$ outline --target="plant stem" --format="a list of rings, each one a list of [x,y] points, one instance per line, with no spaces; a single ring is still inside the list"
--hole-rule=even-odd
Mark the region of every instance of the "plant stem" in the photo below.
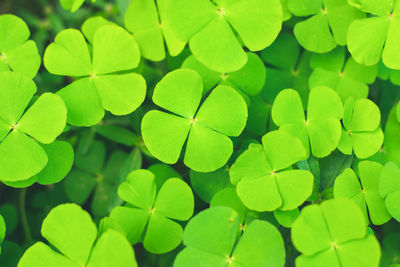
[[[25,236],[25,240],[28,244],[32,242],[33,241],[31,233],[27,219],[26,212],[26,205],[25,207],[26,198],[27,188],[22,188],[19,195],[19,208],[20,210],[21,222]]]

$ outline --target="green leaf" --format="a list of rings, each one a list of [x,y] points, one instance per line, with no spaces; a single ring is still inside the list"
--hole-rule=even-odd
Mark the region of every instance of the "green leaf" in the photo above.
[[[0,155],[8,155],[5,157],[1,157],[0,162],[0,179],[5,181],[14,182],[25,180],[40,172],[46,165],[48,161],[48,158],[43,148],[36,142],[33,139],[18,131],[12,131],[0,144]]]
[[[81,28],[82,33],[84,34],[87,40],[91,43],[93,43],[94,36],[97,30],[101,27],[107,25],[115,25],[115,24],[105,19],[101,16],[95,16],[87,19],[85,21],[82,25]]]
[[[27,111],[20,120],[17,125],[18,129],[36,139],[40,142],[45,144],[49,144],[53,142],[57,136],[61,134],[65,127],[67,116],[67,111],[63,100],[58,96],[51,93],[43,93],[37,100]]]
[[[171,72],[164,76],[162,80],[155,87],[152,99],[155,104],[163,108],[176,114],[189,119],[193,118],[199,105],[201,99],[203,88],[203,84],[200,76],[195,71],[183,69],[181,69]]]
[[[37,89],[35,84],[32,80],[28,79],[22,75],[14,72],[2,72],[0,75],[0,99],[7,100],[2,102],[0,108],[0,119],[6,123],[10,129],[12,125],[16,125],[19,119],[20,119],[34,94],[35,94]]]
[[[1,28],[0,35],[0,51],[3,52],[8,51],[18,46],[23,44],[29,37],[30,33],[28,27],[24,21],[20,18],[14,15],[10,14],[0,15],[0,30]]]
[[[61,252],[69,258],[79,264],[82,265],[86,264],[90,254],[92,246],[95,241],[97,234],[97,230],[95,225],[90,217],[90,215],[78,206],[74,204],[63,204],[51,210],[50,212],[44,220],[41,231],[43,237],[47,239],[52,244]]]
[[[146,93],[146,83],[144,79],[141,75],[134,73],[129,73],[127,74],[122,74],[106,75],[96,76],[93,80],[103,107],[106,110],[115,115],[125,115],[130,113],[137,109],[144,101]]]
[[[193,194],[189,186],[184,182],[180,179],[176,178],[170,178],[163,184],[158,193],[156,200],[154,204],[154,210],[166,217],[173,219],[184,221],[189,219],[192,215],[194,210],[194,201]]]
[[[52,42],[46,49],[44,56],[44,64],[46,68],[50,73],[60,75],[83,76],[90,75],[91,71],[91,61],[89,51],[83,35],[78,30],[72,29],[68,29],[58,33],[53,44]]]
[[[62,7],[66,10],[70,10],[72,13],[78,10],[83,4],[85,0],[60,0],[60,3]]]
[[[121,27],[114,25],[106,25],[101,27],[95,32],[93,40],[93,65],[92,70],[94,74],[98,75],[105,74],[132,69],[138,66],[140,59],[140,51],[135,39],[126,31]]]
[[[35,77],[39,69],[41,63],[41,59],[35,41],[29,40],[21,45],[3,54],[5,57],[6,61],[11,69],[18,72],[25,74],[27,77],[31,78]]]
[[[120,266],[127,266],[136,267],[137,265],[134,253],[129,243],[123,235],[116,231],[112,230],[108,230],[103,233],[97,241],[91,253],[90,258],[87,264],[88,267],[103,267],[115,265]]]
[[[150,171],[146,170],[135,170],[128,175],[125,182],[121,184],[118,190],[118,193],[120,197],[129,203],[137,207],[145,209],[152,209],[155,198],[156,192],[156,188],[154,182],[154,175]]]
[[[96,90],[93,80],[88,78],[84,78],[76,81],[60,90],[57,94],[62,97],[64,101],[68,111],[67,118],[67,122],[73,125],[80,126],[90,126],[95,124],[102,119],[104,115],[104,111],[101,100]]]
[[[72,147],[68,142],[62,141],[56,141],[51,144],[46,145],[42,145],[48,157],[48,161],[46,166],[36,177],[38,183],[43,185],[54,184],[59,182],[68,174],[72,167],[74,160],[74,151]]]

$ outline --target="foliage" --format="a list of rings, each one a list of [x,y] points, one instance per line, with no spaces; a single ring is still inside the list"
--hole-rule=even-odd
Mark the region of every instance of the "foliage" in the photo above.
[[[390,267],[400,266],[400,212],[400,53],[400,0],[35,0],[1,0],[0,5],[0,267],[137,267],[203,266],[270,267]]]

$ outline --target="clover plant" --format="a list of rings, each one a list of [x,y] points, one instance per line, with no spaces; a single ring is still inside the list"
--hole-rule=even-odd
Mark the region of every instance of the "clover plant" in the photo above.
[[[378,225],[386,223],[391,217],[386,209],[384,199],[379,194],[379,187],[382,169],[382,165],[376,162],[368,161],[361,161],[358,165],[359,179],[352,169],[348,168],[343,171],[343,173],[336,178],[334,188],[334,194],[335,198],[342,197],[351,199],[360,206],[360,208],[363,212],[366,219],[368,222],[368,214],[373,224]]]
[[[277,209],[286,210],[292,210],[299,206],[311,195],[313,187],[313,176],[310,172],[302,170],[285,170],[296,162],[306,158],[306,151],[299,139],[288,134],[282,131],[273,131],[263,136],[262,141],[262,145],[254,144],[250,144],[248,149],[240,155],[230,170],[231,182],[236,185],[236,190],[239,197],[247,208],[258,211],[272,211]]]
[[[250,51],[258,51],[263,49],[272,44],[281,29],[283,14],[282,6],[279,0],[240,0],[236,1],[210,0],[195,0],[191,1],[167,0],[165,20],[171,28],[174,34],[181,40],[188,43],[193,56],[200,62],[212,70],[224,73],[236,71],[242,68],[246,63],[248,58],[240,42],[233,31],[237,32],[241,40]]]
[[[310,92],[307,110],[307,120],[305,117],[300,97],[298,93],[292,89],[288,89],[281,91],[274,101],[271,115],[274,122],[282,130],[299,138],[306,149],[306,156],[310,155],[310,147],[313,155],[320,158],[325,157],[331,153],[339,144],[341,133],[341,126],[340,121],[343,116],[343,105],[337,93],[333,90],[327,87],[315,87]]]
[[[144,100],[146,89],[146,83],[142,76],[136,73],[119,73],[117,72],[132,70],[138,66],[140,59],[140,51],[134,38],[121,27],[113,25],[105,25],[98,28],[94,33],[91,53],[83,35],[80,31],[73,29],[66,29],[57,35],[55,41],[47,47],[44,57],[44,64],[47,70],[54,74],[71,76],[80,78],[57,92],[65,101],[68,111],[68,123],[79,126],[91,126],[97,123],[103,118],[105,110],[117,115],[125,115],[134,111]]]
[[[134,252],[128,241],[121,233],[110,229],[98,236],[96,226],[87,212],[75,204],[62,204],[51,210],[44,220],[41,229],[42,236],[52,245],[58,250],[56,251],[49,246],[42,242],[37,242],[27,249],[18,264],[19,267],[30,266],[43,266],[47,267],[56,266],[64,267],[83,266],[93,267],[102,266],[120,266],[133,267],[137,266]]]
[[[0,267],[131,267],[140,266],[175,267],[266,267],[400,267],[400,257],[400,0],[14,0],[1,0],[0,5],[0,193]]]
[[[348,49],[356,61],[367,66],[377,64],[381,59],[386,66],[393,69],[400,69],[400,53],[397,48],[400,37],[398,30],[400,23],[398,16],[400,13],[400,6],[398,1],[392,0],[377,1],[367,0],[348,0],[349,4],[364,12],[371,14],[371,17],[356,20],[352,22],[348,30],[347,37]]]
[[[0,15],[0,71],[13,70],[24,74],[30,78],[33,78],[39,70],[41,59],[34,41],[28,40],[30,33],[28,26],[21,18],[10,14]]]
[[[302,254],[296,258],[296,266],[302,267],[303,266],[311,267],[324,265],[329,266],[378,266],[381,253],[379,243],[374,234],[368,232],[364,216],[355,203],[344,198],[326,200],[319,205],[315,204],[304,208],[292,227],[291,237],[294,245]]]
[[[285,251],[283,241],[277,229],[268,222],[260,220],[255,220],[243,230],[243,234],[236,243],[237,232],[239,228],[239,219],[238,215],[232,208],[224,207],[214,207],[203,211],[190,220],[185,229],[183,240],[186,247],[178,254],[174,262],[174,266],[246,266],[284,266]],[[266,243],[270,244],[267,246],[259,246]]]
[[[187,140],[184,158],[184,164],[195,171],[204,172],[213,171],[221,167],[227,162],[233,151],[233,145],[228,136],[238,136],[244,128],[247,117],[247,111],[246,104],[242,97],[231,87],[223,85],[217,86],[210,94],[199,108],[203,90],[202,78],[194,71],[185,69],[179,69],[168,74],[157,84],[152,97],[154,103],[160,107],[174,114],[152,109],[142,119],[142,133],[144,142],[152,154],[163,162],[171,164],[176,163],[179,158],[183,146]]]
[[[171,251],[181,243],[183,229],[178,223],[172,220],[186,221],[193,215],[194,203],[193,194],[189,186],[179,178],[171,178],[165,181],[157,192],[155,177],[153,173],[147,170],[137,170],[130,173],[125,182],[121,184],[118,190],[118,195],[130,205],[117,207],[111,212],[110,217],[118,222],[126,234],[129,241],[133,244],[139,242],[143,242],[144,247],[149,251],[153,253],[165,253]]]

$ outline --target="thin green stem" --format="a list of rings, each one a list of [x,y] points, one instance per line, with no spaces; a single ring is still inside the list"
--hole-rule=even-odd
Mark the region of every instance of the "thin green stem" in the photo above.
[[[27,243],[31,243],[33,241],[29,225],[27,220],[26,211],[26,205],[25,207],[26,200],[26,196],[27,190],[26,188],[22,188],[19,195],[19,208],[20,212],[21,222],[25,236],[25,240]]]

